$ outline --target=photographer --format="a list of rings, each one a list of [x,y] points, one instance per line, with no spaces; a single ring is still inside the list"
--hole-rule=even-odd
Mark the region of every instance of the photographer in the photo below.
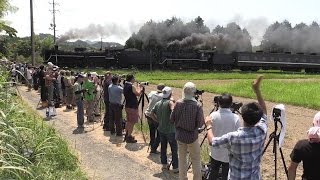
[[[137,141],[132,135],[134,124],[138,122],[139,117],[138,106],[139,106],[137,96],[141,95],[143,89],[143,85],[141,84],[140,83],[137,87],[132,84],[136,81],[133,75],[129,74],[130,75],[127,75],[126,81],[124,85],[124,89],[123,91],[125,98],[126,103],[125,104],[125,109],[127,117],[125,142],[130,143],[136,143]]]
[[[110,104],[109,99],[108,87],[112,84],[111,77],[112,79],[112,73],[109,71],[108,70],[105,74],[105,79],[103,83],[104,97],[105,108],[104,121],[103,130],[106,131],[110,131],[109,124],[109,102]]]
[[[240,126],[240,119],[238,115],[233,113],[230,109],[232,105],[233,101],[232,96],[229,94],[222,94],[218,99],[218,104],[219,108],[218,111],[213,112],[209,115],[212,120],[212,132],[215,138],[216,137],[220,137],[230,132],[236,131]],[[228,149],[224,148],[221,148],[211,147],[211,151],[210,160],[211,167],[210,180],[217,180],[220,167],[221,165],[222,167],[222,180],[227,180],[228,178],[229,166],[229,154]]]
[[[172,158],[173,172],[177,173],[178,171],[179,173],[178,165],[177,142],[175,138],[175,129],[174,124],[170,121],[170,117],[171,113],[174,108],[174,100],[171,100],[172,93],[172,89],[169,87],[164,87],[162,91],[162,100],[156,103],[154,107],[151,112],[151,116],[156,120],[158,121],[159,127],[158,125],[158,130],[160,135],[161,147],[161,164],[163,165],[162,169],[167,169],[168,167],[167,154],[167,144],[169,143],[171,150],[172,154]]]
[[[189,82],[184,85],[183,91],[183,95],[182,99],[177,101],[171,115],[171,122],[174,122],[176,130],[176,139],[178,142],[179,164],[179,180],[187,180],[187,173],[188,169],[187,158],[188,151],[191,157],[193,173],[193,180],[201,180],[202,178],[201,170],[200,153],[200,145],[198,141],[198,128],[202,127],[204,123],[204,119],[203,110],[201,105],[195,98],[196,88],[195,83]]]
[[[77,109],[77,120],[78,128],[84,128],[84,115],[83,98],[83,94],[86,90],[82,88],[83,78],[85,76],[79,75],[78,74],[77,80],[74,85],[75,103],[76,101]]]
[[[83,88],[84,89],[86,89],[86,92],[84,94],[84,98],[86,110],[87,120],[89,122],[93,122],[94,120],[94,112],[93,114],[94,106],[93,101],[95,96],[94,93],[95,88],[94,83],[90,80],[92,75],[88,74],[84,77]]]
[[[206,119],[206,123],[208,132],[208,140],[210,145],[214,147],[221,148],[227,148],[229,151],[229,180],[240,179],[252,179],[259,180],[261,179],[260,166],[261,158],[263,154],[264,144],[266,139],[267,131],[267,113],[266,106],[261,94],[260,89],[260,84],[263,76],[258,76],[256,80],[253,82],[252,87],[256,95],[259,104],[255,102],[249,103],[243,106],[241,110],[241,114],[244,122],[244,127],[241,127],[236,131],[228,133],[220,137],[215,137],[212,131],[209,130],[212,128],[212,118],[208,116]]]
[[[158,102],[162,100],[162,91],[165,86],[163,85],[165,84],[159,84],[157,87],[157,91],[153,91],[148,94],[149,102],[149,103],[148,107],[145,113],[145,117],[146,117],[148,122],[150,134],[150,139],[151,153],[158,154],[157,149],[160,143],[160,137],[159,133],[157,129],[158,125],[158,122],[154,121],[151,117],[151,111],[157,102]]]
[[[109,109],[110,116],[109,123],[110,133],[113,134],[116,132],[116,136],[122,136],[122,112],[122,104],[121,104],[123,89],[119,84],[119,77],[117,76],[113,76],[112,79],[112,83],[109,87],[108,90],[109,94],[110,110]],[[115,128],[116,126],[116,131],[115,130],[114,126]]]
[[[313,127],[312,127],[307,131],[308,135],[308,139],[298,141],[294,148],[293,149],[290,156],[291,158],[291,162],[288,169],[288,179],[291,180],[295,180],[296,178],[296,171],[298,166],[301,161],[303,162],[303,172],[302,179],[305,180],[311,180],[320,179],[320,175],[318,172],[318,166],[316,166],[316,162],[319,162],[320,158],[320,112],[318,112],[315,116],[313,120]]]

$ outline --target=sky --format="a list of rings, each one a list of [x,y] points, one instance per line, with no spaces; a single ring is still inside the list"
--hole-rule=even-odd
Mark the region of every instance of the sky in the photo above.
[[[145,22],[151,19],[157,21],[165,20],[174,16],[178,17],[187,22],[200,15],[205,21],[205,23],[211,30],[217,25],[225,25],[230,22],[236,22],[242,27],[247,28],[251,36],[254,45],[258,45],[268,25],[276,21],[288,20],[294,25],[301,22],[309,24],[313,21],[320,22],[319,13],[320,1],[314,0],[216,0],[134,0],[89,0],[55,0],[58,4],[56,8],[59,10],[56,15],[57,33],[58,38],[71,29],[78,28],[84,28],[91,24],[101,25],[105,27],[111,27],[115,25],[121,29],[121,35],[107,35],[103,37],[103,41],[116,41],[123,44],[132,33],[138,31],[140,26]],[[17,12],[8,14],[5,18],[18,32],[18,36],[30,36],[30,7],[29,0],[10,0],[11,4],[18,8]],[[48,10],[52,9],[51,0],[34,0],[34,21],[35,33],[54,33],[49,28],[52,21],[52,13]]]

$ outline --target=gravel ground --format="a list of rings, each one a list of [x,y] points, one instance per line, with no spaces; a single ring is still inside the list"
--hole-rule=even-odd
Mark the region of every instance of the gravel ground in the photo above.
[[[88,124],[83,133],[76,131],[76,116],[75,111],[64,112],[65,107],[57,109],[57,116],[46,122],[55,127],[60,134],[68,141],[71,147],[77,151],[82,167],[87,173],[90,179],[151,179],[178,179],[176,175],[169,171],[161,172],[160,159],[159,155],[150,155],[147,152],[148,146],[144,141],[140,132],[136,132],[135,136],[139,139],[137,144],[130,144],[122,143],[122,138],[117,138],[111,135],[107,132],[103,132],[100,123]],[[289,160],[289,156],[293,147],[298,140],[306,138],[306,132],[312,124],[313,115],[318,111],[310,109],[294,106],[286,105],[287,129],[284,145],[282,149],[288,167]],[[272,146],[269,146],[266,153],[263,158],[262,163],[262,171],[263,179],[274,179],[274,160],[272,150]],[[19,87],[22,97],[32,106],[36,108],[39,99],[39,94],[34,91],[28,93],[26,87]],[[213,107],[212,100],[216,94],[208,93],[204,93],[203,98],[204,111],[207,116]],[[278,152],[278,175],[279,179],[286,179],[280,157]],[[183,91],[179,88],[173,88],[174,98],[179,99]],[[244,98],[234,97],[234,101],[246,103],[255,100]],[[270,115],[272,108],[276,104],[271,102],[267,102],[268,114]],[[146,94],[151,90],[155,90],[157,86],[151,85],[146,88]],[[269,121],[269,133],[273,132],[273,121]],[[45,114],[44,110],[37,110],[43,117]],[[298,178],[301,174],[301,166],[298,172]],[[192,177],[190,173],[188,177]],[[219,80],[217,83],[221,83]]]

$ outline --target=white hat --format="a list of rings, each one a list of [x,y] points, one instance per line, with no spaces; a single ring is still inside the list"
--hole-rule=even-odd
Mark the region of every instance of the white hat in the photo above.
[[[172,93],[172,89],[169,87],[167,86],[162,89],[162,93],[161,94],[162,98],[166,98],[165,99],[169,97]]]
[[[194,83],[190,82],[188,82],[184,85],[183,90],[182,98],[186,100],[195,100],[194,95],[196,91],[196,87]]]
[[[50,66],[54,66],[55,65],[51,62],[46,63]]]

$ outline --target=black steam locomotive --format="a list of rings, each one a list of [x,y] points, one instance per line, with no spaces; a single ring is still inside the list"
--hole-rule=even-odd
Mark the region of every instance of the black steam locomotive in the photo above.
[[[132,49],[107,49],[103,51],[93,52],[89,52],[84,48],[76,48],[74,52],[59,51],[58,49],[45,51],[44,62],[52,62],[61,67],[78,67],[83,68],[87,67],[92,68],[100,67],[105,68],[129,68],[148,69],[151,67],[157,69],[206,69],[211,70],[226,71],[235,69],[239,69],[243,71],[256,71],[260,69],[268,70],[270,69],[274,69],[286,71],[296,71],[298,72],[304,70],[308,73],[315,73],[320,72],[320,55],[314,54],[306,54],[300,53],[296,54],[286,53],[266,53],[261,51],[253,53],[251,52],[236,52],[228,54],[221,53],[211,50],[202,50],[187,52],[179,50],[180,51],[164,51],[152,52],[140,51]]]

